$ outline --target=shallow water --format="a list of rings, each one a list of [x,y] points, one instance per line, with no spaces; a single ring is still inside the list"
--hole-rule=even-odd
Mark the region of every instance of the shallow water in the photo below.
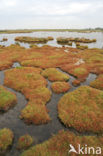
[[[67,128],[62,124],[58,118],[57,108],[57,104],[60,99],[63,95],[64,94],[58,94],[52,93],[52,97],[50,101],[50,102],[47,103],[47,107],[50,112],[49,113],[50,116],[52,120],[48,124],[38,125],[28,125],[23,122],[24,121],[19,119],[21,118],[19,118],[21,110],[24,108],[28,101],[25,99],[24,95],[11,89],[6,87],[9,90],[15,93],[17,97],[18,101],[18,103],[11,109],[7,112],[3,114],[0,114],[0,129],[6,127],[11,129],[12,130],[13,130],[15,138],[14,139],[14,143],[11,150],[5,155],[8,156],[17,156],[20,154],[18,150],[16,150],[16,144],[19,137],[27,133],[34,137],[34,144],[37,144],[42,142],[48,139],[53,135],[51,134],[56,134],[58,131],[63,129],[72,131],[77,134],[84,135],[95,135],[91,133],[79,133],[75,130],[72,128]],[[90,73],[85,82],[81,83],[81,85],[87,85],[96,78],[96,75]],[[69,82],[71,86],[71,90],[70,88],[69,93],[79,87],[76,87],[72,86],[72,81],[76,79],[75,77],[71,76]],[[4,83],[4,71],[0,71],[0,85],[3,85]],[[17,62],[15,62],[12,67],[16,67],[21,65]],[[47,80],[48,82],[48,88],[51,89],[51,82]],[[59,68],[58,70],[60,70]]]
[[[46,31],[48,32],[38,32],[28,33],[24,33],[8,34],[0,34],[0,40],[2,40],[4,38],[8,38],[8,41],[4,42],[0,42],[0,45],[3,45],[8,46],[12,44],[15,44],[15,40],[14,42],[15,37],[20,36],[24,36],[39,37],[46,37],[50,36],[54,37],[54,40],[52,41],[50,41],[46,44],[53,46],[61,47],[61,45],[57,44],[56,39],[58,37],[82,37],[92,39],[97,39],[97,42],[95,43],[84,44],[84,45],[88,45],[89,48],[103,48],[103,33],[101,32],[84,33],[72,32],[50,32]],[[27,43],[20,43],[20,45],[25,47],[28,48],[29,48],[29,44]],[[74,42],[72,47],[75,47],[75,43]],[[40,44],[37,46],[41,46],[44,44]]]
[[[14,64],[13,62],[12,68],[19,67],[21,66],[20,63],[16,62]]]

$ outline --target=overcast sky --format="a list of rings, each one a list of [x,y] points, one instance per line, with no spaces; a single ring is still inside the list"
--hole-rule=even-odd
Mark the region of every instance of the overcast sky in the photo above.
[[[0,0],[0,29],[18,29],[22,28],[23,29],[27,28],[29,29],[33,28],[36,29],[59,28],[86,28],[93,27],[91,28],[98,27],[103,27],[103,0]]]

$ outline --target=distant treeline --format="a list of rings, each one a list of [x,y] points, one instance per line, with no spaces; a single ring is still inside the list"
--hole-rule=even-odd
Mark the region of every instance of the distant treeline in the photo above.
[[[99,30],[103,31],[103,28],[98,27],[96,28],[95,29],[95,30]]]

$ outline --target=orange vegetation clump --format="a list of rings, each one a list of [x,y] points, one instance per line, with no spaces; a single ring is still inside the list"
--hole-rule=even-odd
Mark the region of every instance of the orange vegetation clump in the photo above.
[[[7,38],[4,38],[0,41],[3,42],[4,42],[8,40]]]
[[[31,146],[33,142],[33,138],[28,134],[26,134],[22,136],[18,139],[17,148],[17,149],[21,150],[26,149]]]
[[[79,80],[82,76],[82,80],[84,76],[84,78],[89,74],[86,68],[82,67],[77,67],[71,70],[72,75],[73,75],[79,78]]]
[[[32,48],[28,50],[29,51],[25,53],[25,54],[20,60],[21,65],[26,66],[28,66],[39,67],[43,69],[48,68],[52,68],[59,67],[59,66],[68,62],[71,63],[69,62],[75,61],[72,57],[71,55],[69,59],[68,58],[68,54],[66,53],[61,49],[48,46],[44,46],[40,48],[34,48],[36,49]],[[76,58],[75,58],[76,60],[78,59]]]
[[[79,80],[75,80],[72,82],[73,86],[79,86],[80,85],[80,81]]]
[[[17,100],[16,95],[2,86],[0,86],[0,111],[6,111],[16,104],[17,102]]]
[[[52,83],[51,87],[54,92],[59,94],[60,93],[65,93],[66,92],[71,88],[69,83],[65,82],[61,82],[57,81],[57,82]]]
[[[47,108],[46,110],[45,104],[49,101],[51,97],[51,93],[47,87],[46,89],[47,82],[40,74],[41,71],[43,71],[39,68],[27,67],[20,67],[16,68],[5,71],[5,82],[4,80],[5,85],[23,93],[25,96],[29,101],[26,107],[22,110],[21,117],[22,118],[28,123],[40,124],[48,122],[50,119],[47,113]],[[38,104],[38,99],[40,100]],[[37,107],[38,107],[38,111],[37,112]],[[44,103],[44,105],[41,104]],[[36,111],[34,111],[35,109]]]
[[[98,90],[90,87],[88,86],[81,86],[76,90],[72,92],[65,94],[60,100],[58,104],[58,115],[62,122],[68,127],[72,127],[81,132],[89,131],[90,132],[99,133],[103,133],[103,106],[103,91]]]
[[[49,69],[44,69],[46,70],[42,71],[42,74],[41,72],[42,76],[46,77],[47,78],[51,81],[68,81],[69,80],[69,76],[68,75],[63,73],[55,68],[47,68]]]
[[[82,38],[71,38],[73,37],[68,38],[58,37],[57,40],[58,44],[68,44],[70,42],[83,43],[89,43],[96,42],[96,39],[92,39]]]
[[[21,119],[24,119],[25,122],[29,124],[32,123],[36,124],[36,125],[48,123],[50,120],[50,116],[49,118],[48,112],[45,106],[46,102],[44,102],[40,99],[41,100],[37,99],[33,99],[35,100],[30,101],[26,106],[21,112]]]
[[[77,45],[76,47],[79,49],[83,50],[88,49],[88,46],[86,45]]]
[[[73,156],[77,156],[77,153],[69,153],[70,148],[70,144],[78,151],[76,152],[80,152],[78,150],[78,145],[80,144],[83,150],[83,153],[81,154],[87,155],[85,151],[85,145],[88,145],[86,146],[87,148],[87,153],[88,151],[88,147],[99,147],[102,149],[99,151],[99,155],[100,153],[103,149],[103,135],[102,137],[94,136],[78,136],[68,131],[62,131],[64,130],[60,131],[59,130],[58,134],[55,135],[50,138],[49,140],[35,146],[34,146],[27,150],[23,152],[20,156],[66,156],[70,155]],[[93,154],[93,150],[91,150],[91,154]],[[97,151],[96,150],[98,149],[95,149],[95,155]]]
[[[15,62],[19,61],[19,57],[20,59],[23,54],[24,56],[25,48],[21,47],[18,45],[12,45],[8,47],[1,47],[0,50],[0,70],[4,70],[10,68],[11,68],[11,67],[13,63],[14,62]]]
[[[2,128],[4,129],[0,129],[0,155],[4,154],[9,148],[11,146],[13,142],[14,137],[13,133],[10,129],[6,128]]]
[[[21,37],[16,37],[15,40],[16,41],[27,43],[46,43],[50,40],[54,40],[54,38],[53,37],[41,38],[33,37],[23,36],[19,36]]]
[[[79,57],[80,55],[85,62],[85,65],[88,71],[94,73],[98,74],[102,74],[103,72],[103,50],[101,49],[97,49],[93,48],[95,49],[90,49],[86,50],[82,53],[83,52],[79,53]]]
[[[87,49],[83,50],[74,48],[70,48],[64,47],[60,48],[48,46],[39,47],[35,47],[28,49],[23,48],[18,45],[12,45],[8,47],[0,47],[0,70],[2,70],[10,68],[13,64],[15,62],[19,62],[22,66],[29,67],[38,67],[43,69],[50,68],[59,68],[68,73],[77,77],[80,81],[84,81],[90,72],[98,74],[102,74],[103,72],[103,50],[101,49]]]
[[[49,40],[53,40],[55,39],[51,36],[48,36],[47,39]]]
[[[78,80],[82,82],[83,80],[84,82],[89,73],[89,71],[86,67],[85,65],[79,65],[67,66],[69,65],[65,66],[65,64],[63,68],[62,66],[62,70],[64,70],[70,74],[76,77],[77,79],[78,77]]]
[[[90,84],[90,86],[98,89],[103,90],[103,74],[102,74],[98,76],[96,80],[92,81]]]

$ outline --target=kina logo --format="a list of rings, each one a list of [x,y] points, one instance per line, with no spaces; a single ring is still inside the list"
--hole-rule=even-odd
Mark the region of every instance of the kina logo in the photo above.
[[[83,154],[88,154],[99,155],[100,154],[101,155],[102,154],[102,150],[101,147],[88,147],[87,145],[81,146],[79,143],[76,150],[75,148],[72,144],[68,145],[70,146],[70,150],[67,152],[70,153],[82,154],[85,155]]]

